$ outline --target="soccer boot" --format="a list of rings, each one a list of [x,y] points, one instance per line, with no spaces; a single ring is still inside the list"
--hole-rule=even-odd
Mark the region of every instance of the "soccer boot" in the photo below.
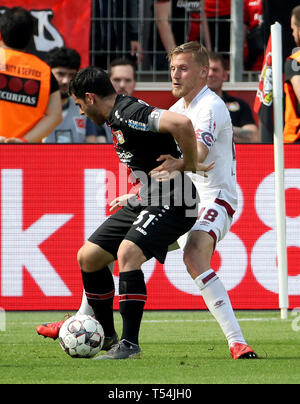
[[[102,347],[102,351],[103,350],[107,351],[111,349],[113,345],[117,344],[119,341],[119,339],[117,333],[116,333],[111,337],[105,337],[104,342]]]
[[[140,358],[141,352],[141,350],[139,346],[135,344],[133,344],[124,339],[123,339],[114,345],[112,347],[107,353],[101,356],[94,358],[95,360],[116,359],[136,359]]]
[[[233,359],[257,359],[258,357],[257,355],[248,345],[239,343],[233,343],[230,347],[230,352]]]
[[[58,322],[50,323],[43,323],[43,324],[36,327],[36,330],[38,334],[43,336],[46,338],[51,338],[55,340],[58,338],[59,334],[59,332],[63,324],[70,316],[71,315],[66,315],[64,320]]]

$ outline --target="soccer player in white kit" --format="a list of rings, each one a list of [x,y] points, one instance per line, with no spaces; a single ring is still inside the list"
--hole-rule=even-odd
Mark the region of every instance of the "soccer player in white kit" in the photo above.
[[[169,55],[172,84],[172,92],[175,97],[180,98],[169,110],[184,114],[190,118],[193,124],[198,142],[198,161],[205,164],[215,161],[214,167],[206,173],[208,177],[192,174],[201,199],[198,220],[188,234],[178,240],[179,247],[184,251],[184,261],[191,276],[199,288],[202,296],[208,308],[219,324],[227,340],[231,354],[234,359],[248,359],[257,358],[256,353],[247,345],[235,315],[227,292],[220,279],[211,267],[211,259],[217,242],[223,239],[229,230],[232,223],[232,218],[237,206],[236,173],[236,160],[231,119],[227,108],[223,100],[207,87],[207,80],[209,61],[206,49],[200,44],[196,42],[190,42],[175,48]],[[159,169],[163,170],[172,171],[176,169],[176,162],[169,156]]]

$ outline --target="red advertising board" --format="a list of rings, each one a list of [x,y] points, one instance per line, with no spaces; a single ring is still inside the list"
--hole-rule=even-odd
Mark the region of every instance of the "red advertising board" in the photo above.
[[[31,44],[32,50],[41,55],[55,47],[60,47],[64,46],[76,49],[81,54],[81,66],[85,67],[89,65],[89,46],[90,36],[91,16],[92,0],[86,0],[83,2],[79,0],[26,0],[22,2],[19,0],[2,0],[0,4],[0,13],[2,8],[21,6],[30,11],[35,20],[35,30],[33,43]]]
[[[116,195],[127,192],[128,188],[126,167],[120,166],[112,145],[11,145],[0,146],[0,251],[1,255],[0,278],[0,306],[6,310],[75,310],[80,306],[82,290],[80,271],[76,259],[77,251],[94,229],[109,215],[108,204]],[[213,266],[223,281],[230,295],[234,309],[278,309],[278,279],[276,245],[276,226],[273,146],[269,145],[237,145],[239,205],[231,230],[223,241],[219,243],[213,258]],[[160,264],[154,259],[145,264],[143,268],[147,284],[148,298],[145,309],[202,309],[206,308],[197,288],[186,272],[180,251],[169,252],[165,265]],[[290,308],[300,307],[300,145],[285,145],[285,174],[289,287]],[[118,292],[118,269],[116,264],[114,275]],[[119,301],[115,298],[115,309]]]

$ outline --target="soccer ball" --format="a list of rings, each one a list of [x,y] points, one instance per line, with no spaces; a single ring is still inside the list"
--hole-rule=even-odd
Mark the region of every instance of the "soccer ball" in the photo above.
[[[71,317],[64,322],[59,333],[59,339],[60,345],[67,354],[74,358],[90,358],[96,355],[102,348],[104,340],[104,332],[102,327],[98,321],[89,315],[80,315],[76,315]]]

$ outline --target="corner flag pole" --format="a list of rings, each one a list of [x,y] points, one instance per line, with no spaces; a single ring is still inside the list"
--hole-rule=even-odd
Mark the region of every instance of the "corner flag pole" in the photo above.
[[[287,251],[286,246],[286,219],[285,198],[284,175],[284,159],[283,136],[283,93],[282,70],[282,26],[277,22],[271,26],[272,54],[273,95],[274,121],[274,152],[275,174],[275,192],[276,210],[277,232],[277,246],[278,268],[279,294],[279,305],[281,312],[281,319],[288,319],[288,313],[289,302],[288,289]]]

